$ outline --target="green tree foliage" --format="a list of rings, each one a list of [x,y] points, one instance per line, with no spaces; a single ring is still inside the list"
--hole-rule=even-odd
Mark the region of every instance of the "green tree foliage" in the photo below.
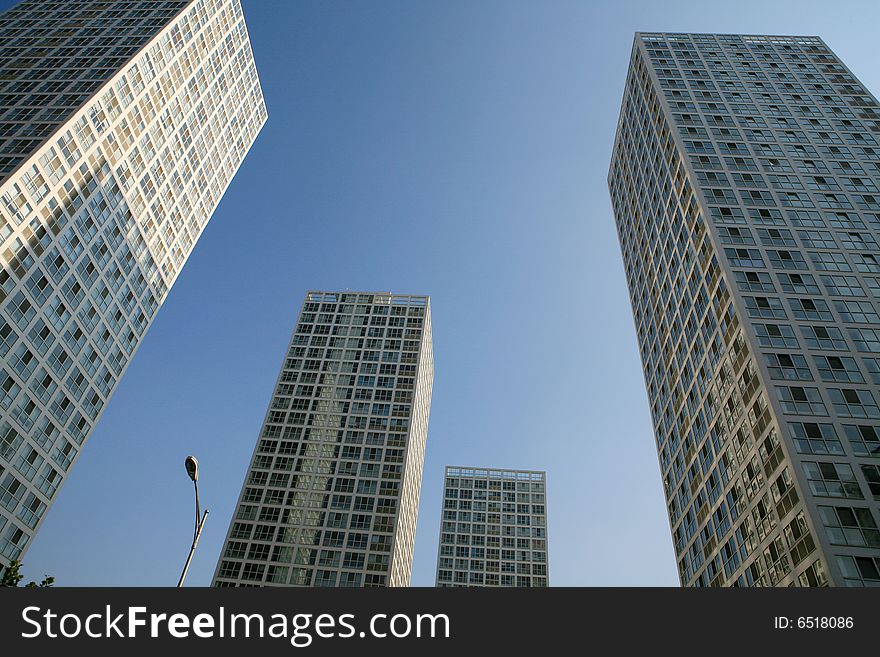
[[[14,560],[3,572],[2,577],[0,577],[0,587],[18,587],[24,577],[20,571],[22,565],[20,561]],[[38,584],[32,581],[23,586],[30,588],[42,588],[54,586],[55,578],[45,575],[42,581]]]

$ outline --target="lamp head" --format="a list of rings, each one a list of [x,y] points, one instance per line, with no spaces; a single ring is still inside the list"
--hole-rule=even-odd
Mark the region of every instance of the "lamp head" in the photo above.
[[[198,461],[195,456],[190,455],[185,458],[185,467],[188,475],[194,483],[198,481]]]

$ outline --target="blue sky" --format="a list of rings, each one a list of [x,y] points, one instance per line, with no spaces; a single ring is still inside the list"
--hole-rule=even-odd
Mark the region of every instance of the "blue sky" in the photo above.
[[[448,464],[547,470],[551,584],[556,585],[678,585],[632,319],[606,184],[607,169],[633,35],[638,30],[821,35],[872,91],[880,90],[876,36],[880,4],[866,2],[589,2],[488,0],[313,2],[288,0],[243,0],[270,117],[266,125],[181,274],[25,559],[25,576],[55,575],[60,585],[175,585],[192,533],[192,489],[182,464],[189,452],[200,458],[202,502],[211,511],[187,583],[208,586],[303,294],[309,289],[361,289],[432,295],[436,371],[412,583],[431,587],[435,572],[443,467]]]

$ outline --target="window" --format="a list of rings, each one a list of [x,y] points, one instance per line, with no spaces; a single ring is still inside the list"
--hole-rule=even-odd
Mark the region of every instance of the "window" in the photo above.
[[[847,272],[852,270],[848,263],[844,254],[837,252],[810,252],[809,256],[814,266],[817,271],[834,271]]]
[[[841,212],[830,212],[825,214],[826,217],[830,225],[835,228],[841,229],[864,228],[864,225],[859,216],[853,213]]]
[[[806,270],[807,266],[800,251],[782,250],[777,250],[771,249],[767,251],[770,263],[774,268],[785,269]]]
[[[744,300],[747,311],[750,317],[757,318],[780,319],[785,319],[786,315],[785,311],[779,298],[773,297],[755,297],[745,296]]]
[[[271,546],[264,544],[259,544],[255,543],[250,545],[250,550],[248,555],[248,559],[256,561],[267,561],[271,550]]]
[[[0,316],[0,357],[5,357],[14,345],[18,338],[18,336],[9,324]]]
[[[748,206],[772,206],[776,204],[772,196],[769,191],[765,191],[753,189],[738,189],[740,195],[743,199],[744,204]]]
[[[844,425],[844,431],[846,436],[855,455],[859,456],[880,457],[880,434],[877,427],[868,425]]]
[[[224,555],[226,557],[238,559],[244,559],[247,545],[248,544],[236,541],[229,541],[226,548]],[[230,576],[228,575],[220,575],[223,576]],[[225,564],[229,562],[224,562]]]
[[[779,210],[767,208],[753,208],[749,210],[749,215],[752,221],[757,225],[769,225],[774,226],[785,225],[785,222]]]
[[[861,352],[880,353],[880,335],[875,329],[859,328],[854,328],[849,330],[849,334],[855,345],[857,350]]]
[[[716,207],[710,207],[710,212],[716,223],[742,224],[746,223],[745,218],[740,208]]]
[[[5,477],[0,484],[0,504],[11,512],[17,507],[18,503],[26,490],[26,488],[11,472],[7,472]]]
[[[857,278],[853,276],[837,275],[821,275],[820,279],[828,294],[834,296],[864,297],[865,294]]]
[[[818,371],[822,380],[827,381],[858,383],[864,383],[864,379],[860,372],[855,360],[850,357],[826,356],[813,356]]]
[[[847,587],[880,586],[880,558],[867,557],[861,556],[837,555],[837,559],[838,565],[843,575]]]
[[[823,350],[848,350],[847,345],[839,329],[833,326],[800,326],[801,333],[809,348]]]
[[[880,418],[880,411],[871,392],[867,390],[829,388],[828,393],[837,415],[841,417],[856,418]]]
[[[838,248],[836,243],[831,233],[827,231],[798,231],[798,236],[804,246],[811,248],[830,249],[834,249]]]
[[[775,288],[768,272],[762,271],[735,271],[734,273],[738,286],[741,291],[758,292],[774,292]]]
[[[789,298],[788,302],[796,319],[812,321],[833,321],[833,316],[825,300],[820,298],[813,299],[807,298]]]
[[[337,574],[335,571],[323,570],[316,570],[313,587],[336,587]]]
[[[809,387],[800,387],[776,386],[777,395],[784,412],[788,414],[809,415],[816,415],[823,416],[827,415],[827,410],[822,400],[817,388]]]
[[[787,247],[796,246],[796,242],[793,238],[789,230],[773,228],[768,229],[764,228],[759,228],[758,232],[761,242],[764,246],[780,246]]]
[[[27,286],[32,298],[39,306],[43,306],[53,292],[53,288],[45,275],[40,269],[36,269],[27,282]]]
[[[72,364],[72,360],[61,344],[58,344],[48,359],[48,363],[58,376],[61,377],[66,373]]]
[[[28,336],[32,343],[32,345],[41,355],[45,355],[48,350],[55,342],[55,338],[51,331],[42,319],[37,319],[33,326],[29,331]]]
[[[874,358],[863,358],[862,361],[868,374],[870,381],[875,384],[880,384],[880,359]]]
[[[21,389],[21,388],[12,376],[4,369],[0,369],[0,408],[8,409],[14,401]],[[10,460],[12,455],[10,454],[6,460]]]
[[[733,173],[733,179],[735,184],[738,188],[749,187],[766,188],[767,186],[763,179],[760,175],[749,173]],[[727,160],[739,160],[745,162],[744,158],[724,158]],[[754,165],[752,165],[751,170],[755,169]]]
[[[265,565],[263,564],[245,563],[242,573],[241,579],[255,581],[262,581],[265,570]]]
[[[40,414],[40,409],[27,394],[22,394],[18,404],[12,411],[12,415],[25,430],[29,431]],[[59,396],[63,396],[60,392]]]
[[[360,587],[362,580],[362,573],[343,572],[340,576],[339,587]]]
[[[62,331],[67,320],[72,316],[66,305],[59,296],[55,296],[49,304],[46,310],[46,314],[50,322],[58,333]]]
[[[868,464],[861,464],[860,467],[863,475],[867,483],[871,494],[874,498],[876,500],[880,499],[880,465]]]
[[[826,530],[829,542],[833,544],[857,547],[868,547],[875,548],[880,547],[880,534],[869,509],[858,507],[842,507],[818,506],[819,513]]]
[[[822,294],[812,275],[808,274],[788,273],[781,272],[777,274],[783,290],[788,293],[801,294]]]
[[[853,499],[863,499],[863,495],[850,465],[846,463],[813,462],[805,461],[803,467],[812,493],[817,496]]]
[[[765,353],[764,355],[770,375],[772,379],[793,380],[804,380],[809,381],[814,380],[806,360],[803,355],[796,353]]]
[[[749,228],[727,227],[718,227],[718,229],[722,244],[736,244],[753,245],[755,242],[750,233]]]
[[[51,376],[44,368],[40,368],[38,373],[31,383],[30,388],[43,404],[48,404],[58,387],[58,385]]]
[[[813,228],[826,226],[819,213],[811,210],[787,210],[787,215],[792,224],[793,225],[799,227],[808,227]]]
[[[855,253],[851,255],[855,263],[856,270],[863,273],[876,273],[880,272],[880,260],[875,254]]]
[[[842,321],[850,323],[873,323],[880,324],[880,317],[870,302],[856,301],[835,300],[834,305]]]
[[[26,297],[22,291],[19,291],[11,301],[7,307],[7,311],[12,318],[16,323],[20,329],[24,330],[36,314],[36,311],[30,302]]]
[[[873,236],[867,233],[850,232],[840,233],[841,241],[845,248],[850,250],[869,251],[877,251],[878,247],[877,243]]]
[[[32,352],[27,348],[26,344],[21,343],[16,349],[9,361],[15,371],[22,380],[27,380],[33,372],[37,364],[37,360]]]
[[[788,348],[799,348],[799,343],[792,327],[788,325],[766,324],[755,324],[754,327],[759,344],[763,347]]]
[[[85,297],[85,292],[75,277],[71,276],[62,287],[62,292],[64,296],[71,308],[75,309],[83,298]]]

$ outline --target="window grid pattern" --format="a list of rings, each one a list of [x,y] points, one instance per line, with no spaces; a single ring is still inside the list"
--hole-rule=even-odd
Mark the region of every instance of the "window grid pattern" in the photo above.
[[[880,213],[880,106],[819,38],[637,33],[608,179],[627,276],[682,584],[696,586],[843,585],[836,555],[857,553],[829,547],[814,498],[846,489],[846,497],[869,500],[860,462],[878,455],[872,442],[844,441],[844,422],[860,421],[873,434],[870,419],[876,418],[878,393],[872,354],[878,344],[875,322],[880,286],[876,261]],[[854,481],[821,483],[816,474],[835,466]]]
[[[536,471],[450,467],[446,467],[436,583],[437,587],[548,587],[548,562],[546,506],[546,472]]]
[[[288,348],[215,573],[214,586],[289,586],[368,587],[409,585],[433,380],[430,298],[386,293],[308,292]]]
[[[215,208],[267,117],[239,0],[200,0],[189,2],[25,2],[0,17],[0,68],[23,86],[0,81],[0,111],[9,120],[9,104],[32,102],[29,94],[68,91],[67,87],[38,85],[37,78],[75,82],[85,75],[84,92],[65,107],[48,140],[28,151],[0,186],[0,434],[0,488],[9,492],[0,508],[0,566],[21,557]],[[51,43],[74,45],[82,38],[81,51],[67,54],[71,66],[57,64]],[[89,45],[108,36],[94,25],[106,21],[115,30],[108,54]],[[23,54],[22,48],[34,49],[33,58]],[[58,75],[43,75],[50,66]]]
[[[26,0],[0,15],[0,183],[19,166],[77,110],[188,4],[188,0],[119,1],[66,0],[62,1]]]

